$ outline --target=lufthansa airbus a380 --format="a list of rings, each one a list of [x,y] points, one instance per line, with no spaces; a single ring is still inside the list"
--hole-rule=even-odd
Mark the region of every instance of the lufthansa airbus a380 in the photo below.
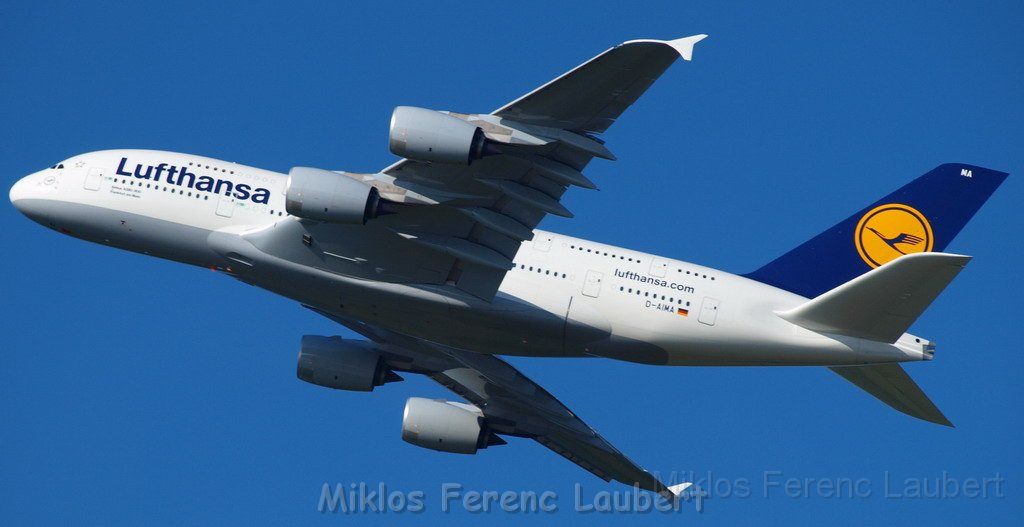
[[[602,357],[654,365],[824,365],[897,410],[942,425],[951,424],[901,368],[900,362],[932,360],[935,345],[906,331],[971,258],[942,251],[1006,177],[1005,173],[965,164],[943,164],[753,272],[743,275],[535,229],[545,215],[572,216],[559,200],[569,187],[596,188],[581,171],[594,158],[615,159],[598,137],[680,56],[687,61],[704,34],[669,41],[637,40],[620,44],[490,114],[466,114],[398,106],[391,117],[390,150],[403,159],[377,173],[362,174],[298,167],[285,174],[194,155],[148,150],[109,150],[78,155],[17,181],[9,192],[12,203],[29,218],[60,233],[114,247],[222,271],[235,278],[292,299],[366,337],[364,341],[308,335],[301,338],[297,375],[304,381],[336,389],[370,391],[407,373],[425,374],[468,402],[409,398],[403,411],[402,438],[419,447],[467,455],[504,442],[502,436],[530,437],[604,480],[614,480],[672,497],[684,492],[688,483],[669,486],[628,459],[544,389],[497,356]]]

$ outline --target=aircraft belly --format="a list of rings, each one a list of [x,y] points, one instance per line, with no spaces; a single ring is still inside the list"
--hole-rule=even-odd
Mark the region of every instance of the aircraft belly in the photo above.
[[[775,332],[767,328],[736,328],[731,332],[725,327],[717,336],[703,331],[703,327],[696,327],[698,331],[672,334],[648,334],[641,340],[662,347],[668,354],[666,365],[713,366],[789,365],[794,366],[848,365],[912,360],[895,346],[848,337],[804,331],[799,328]]]
[[[559,314],[501,293],[491,302],[485,302],[446,286],[388,283],[340,274],[322,265],[324,260],[301,244],[276,241],[280,233],[289,234],[296,226],[280,225],[243,236],[228,232],[212,232],[209,237],[209,245],[223,257],[223,266],[231,266],[233,275],[242,280],[340,317],[357,320],[416,338],[471,351],[492,354],[539,356],[562,356],[565,325],[564,306]]]
[[[448,331],[444,336],[452,346],[482,353],[527,356],[563,356],[563,343],[565,327],[564,309],[561,315],[522,302],[516,298],[500,295],[490,303],[452,305],[452,321],[456,331]]]
[[[210,250],[206,242],[209,231],[205,229],[104,207],[56,200],[28,200],[35,202],[22,204],[22,208],[31,207],[38,212],[38,216],[44,219],[41,223],[60,232],[88,241],[189,264],[207,266],[218,260],[218,255]]]

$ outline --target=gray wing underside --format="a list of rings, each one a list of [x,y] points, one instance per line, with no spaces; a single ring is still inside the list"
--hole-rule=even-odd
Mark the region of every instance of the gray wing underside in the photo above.
[[[830,367],[829,369],[896,410],[911,416],[930,422],[951,427],[952,423],[937,407],[897,362],[873,365]]]
[[[595,156],[614,160],[614,156],[594,134],[604,132],[679,56],[689,61],[694,44],[706,36],[700,35],[670,41],[640,40],[620,44],[488,115],[451,114],[478,126],[501,152],[464,165],[425,162],[404,159],[367,178],[380,185],[382,196],[406,202],[429,204],[375,220],[409,242],[405,257],[418,251],[440,253],[446,257],[443,285],[450,285],[488,301],[494,296],[522,242],[533,239],[533,230],[548,213],[570,218],[572,214],[560,201],[569,186],[596,188],[581,172]]]
[[[634,463],[543,388],[498,357],[461,351],[428,343],[362,323],[313,309],[323,315],[374,341],[390,367],[396,371],[415,373],[425,375],[481,409],[491,430],[499,434],[531,438],[607,482],[613,480],[669,496],[668,487],[654,476]]]

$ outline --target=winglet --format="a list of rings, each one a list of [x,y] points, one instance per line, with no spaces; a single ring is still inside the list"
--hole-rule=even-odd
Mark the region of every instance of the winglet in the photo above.
[[[664,44],[674,49],[685,61],[691,61],[692,57],[693,49],[696,43],[706,38],[709,35],[703,34],[699,34],[668,41],[649,39],[634,40],[626,42],[623,44],[640,43],[644,42]]]
[[[668,490],[674,494],[672,495],[678,496],[685,490],[694,484],[691,482],[685,482],[679,484],[668,487]]]
[[[662,491],[658,493],[668,500],[674,502],[680,498],[685,490],[693,486],[693,482],[686,482],[667,487]]]
[[[692,59],[693,48],[696,43],[706,38],[709,35],[703,34],[700,34],[665,42],[670,46],[677,51],[684,60],[689,61]]]

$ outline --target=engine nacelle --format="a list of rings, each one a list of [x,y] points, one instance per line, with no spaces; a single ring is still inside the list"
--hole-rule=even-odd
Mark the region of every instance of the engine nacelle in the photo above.
[[[391,120],[389,136],[389,147],[391,152],[402,157],[424,161],[467,164],[474,160],[496,152],[491,146],[480,128],[466,121],[441,112],[416,107],[400,106],[395,108]]]
[[[377,386],[402,379],[388,368],[373,344],[367,341],[351,340],[344,340],[339,337],[329,337],[310,335],[304,335],[301,340],[297,371],[298,378],[309,383],[336,389],[355,391],[371,391]]]
[[[480,449],[493,445],[505,444],[505,441],[488,430],[482,411],[475,406],[453,402],[413,397],[408,399],[404,410],[402,426],[402,439],[410,444],[434,450],[451,453],[474,454]]]
[[[332,171],[303,167],[295,167],[290,170],[285,192],[286,210],[289,214],[304,218],[342,224],[365,224],[367,220],[376,217],[381,200],[377,189],[360,181]]]

